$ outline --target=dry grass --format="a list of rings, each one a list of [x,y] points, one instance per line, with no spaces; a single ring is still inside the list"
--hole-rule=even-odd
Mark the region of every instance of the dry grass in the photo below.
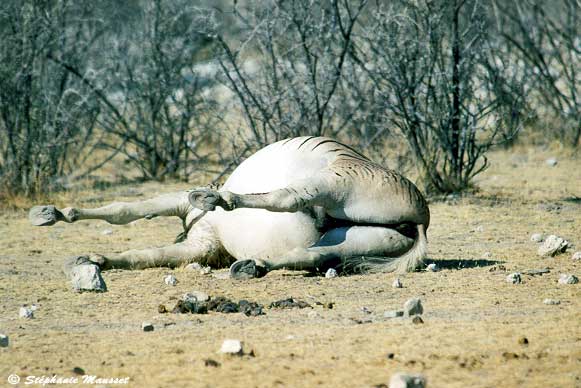
[[[130,387],[332,386],[341,387],[370,387],[388,382],[391,374],[400,371],[424,373],[433,387],[581,387],[581,285],[558,285],[559,273],[573,273],[581,278],[580,263],[571,261],[571,252],[551,259],[539,258],[529,237],[532,232],[558,233],[581,248],[581,204],[573,199],[581,195],[581,161],[573,155],[558,152],[559,164],[552,169],[543,163],[552,153],[519,149],[511,153],[499,152],[491,155],[492,167],[479,179],[480,191],[475,195],[431,205],[433,220],[429,231],[431,258],[446,268],[438,273],[417,272],[403,276],[404,289],[391,289],[392,275],[362,275],[329,279],[282,271],[251,281],[222,280],[182,270],[155,269],[140,271],[115,271],[103,273],[110,291],[104,294],[74,294],[59,271],[63,258],[78,253],[119,251],[170,242],[181,229],[178,220],[157,219],[126,226],[111,226],[96,221],[42,228],[28,227],[25,210],[5,210],[0,221],[0,331],[10,336],[11,346],[0,349],[0,386],[10,374],[72,376],[73,367],[82,367],[86,373],[103,377],[130,377]],[[335,302],[334,309],[268,310],[265,316],[251,318],[238,314],[180,315],[156,313],[158,304],[172,305],[173,298],[194,289],[238,299],[252,299],[264,304],[290,296],[308,301]],[[136,200],[180,188],[176,185],[146,184],[135,187],[118,187],[98,192],[76,192],[59,197],[57,205],[70,203],[93,207],[117,199]],[[383,311],[399,308],[409,297],[421,296],[425,309],[423,325],[413,325],[409,319],[382,320]],[[239,338],[256,357],[231,358],[216,354],[224,338]],[[524,283],[517,286],[504,281],[509,272],[549,266],[551,273],[541,276],[523,276]],[[18,307],[24,303],[37,303],[40,307],[34,320],[18,319]],[[174,272],[180,282],[175,288],[162,284],[163,274]],[[149,334],[140,330],[142,321],[151,321],[157,329]],[[559,306],[543,305],[545,297],[562,300]],[[220,362],[220,367],[205,366],[204,360],[210,358]],[[99,233],[105,228],[114,230],[108,237]],[[483,253],[492,252],[492,258],[482,262]],[[518,342],[523,335],[530,341],[526,346]],[[372,314],[361,312],[364,305]],[[501,263],[507,271],[497,270]]]

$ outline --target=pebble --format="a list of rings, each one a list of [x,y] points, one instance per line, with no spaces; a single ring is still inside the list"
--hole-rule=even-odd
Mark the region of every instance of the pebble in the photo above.
[[[0,347],[8,347],[9,345],[9,337],[7,335],[1,334],[0,335]]]
[[[560,300],[551,299],[547,298],[548,299],[544,299],[543,303],[547,305],[559,305],[561,303]]]
[[[145,323],[142,323],[142,330],[145,332],[149,332],[154,331],[154,327],[153,324],[147,322],[143,322]]]
[[[372,314],[372,311],[367,308],[366,306],[362,306],[364,307],[360,307],[362,308],[360,309],[362,313],[367,314]]]
[[[579,280],[575,275],[569,274],[561,274],[559,279],[558,283],[563,284],[576,284],[580,281]]]
[[[560,253],[565,252],[569,245],[569,242],[557,236],[553,235],[549,235],[544,241],[542,245],[538,249],[538,256],[554,256]]]
[[[426,379],[423,375],[417,374],[413,374],[395,373],[390,379],[388,387],[391,388],[426,388]]]
[[[70,277],[73,289],[76,292],[82,292],[86,291],[95,292],[103,292],[107,291],[107,287],[101,275],[99,267],[94,264],[84,264],[73,266],[70,271]]]
[[[477,227],[473,230],[476,232],[480,232],[479,233],[484,231],[484,227],[481,225]]]
[[[581,261],[581,251],[577,251],[579,252],[575,252],[572,256],[572,260],[579,261]]]
[[[329,268],[326,272],[325,274],[325,278],[334,278],[338,276],[338,275],[337,271],[333,268]]]
[[[536,242],[539,243],[544,241],[544,237],[543,234],[539,233],[535,233],[531,235],[530,239],[532,242]]]
[[[405,302],[403,308],[405,316],[420,315],[423,313],[423,307],[420,299],[418,298],[412,298]]]
[[[199,291],[193,291],[183,295],[182,300],[186,301],[201,302],[205,302],[210,300],[210,296],[207,294],[203,292]]]
[[[493,256],[491,252],[485,252],[482,256],[483,259],[489,259],[493,257],[491,256]]]
[[[202,267],[200,271],[200,274],[204,275],[208,275],[212,273],[212,271],[211,267],[207,266],[208,267]]]
[[[164,282],[166,285],[175,286],[178,282],[177,278],[172,274],[169,274],[171,275],[167,275],[164,279]]]
[[[404,316],[404,312],[400,310],[392,310],[388,311],[385,311],[383,315],[384,318],[389,318],[387,319],[402,317]]]
[[[241,341],[233,339],[226,339],[222,344],[220,349],[219,352],[221,353],[233,355],[242,355],[243,353],[243,346]]]
[[[189,263],[191,264],[186,265],[185,269],[188,270],[194,270],[199,271],[203,268],[202,267],[199,263],[195,262],[193,263]]]
[[[558,164],[558,160],[556,158],[552,157],[553,158],[549,158],[545,160],[546,165],[551,166],[549,167],[554,167]]]
[[[431,263],[426,267],[426,271],[433,272],[438,272],[440,269],[437,265],[436,263]]]
[[[113,230],[109,229],[106,229],[102,231],[101,234],[102,235],[106,236],[111,235],[113,234]]]
[[[512,273],[510,274],[506,277],[506,281],[513,284],[520,284],[522,281],[521,274],[517,272],[516,273]]]
[[[30,319],[34,318],[34,313],[32,309],[25,305],[25,306],[20,307],[19,312],[19,317],[21,318]]]
[[[399,278],[397,278],[393,281],[392,286],[394,288],[403,288],[403,285]]]
[[[523,336],[518,339],[518,343],[521,345],[527,345],[529,344],[529,340],[525,337]]]

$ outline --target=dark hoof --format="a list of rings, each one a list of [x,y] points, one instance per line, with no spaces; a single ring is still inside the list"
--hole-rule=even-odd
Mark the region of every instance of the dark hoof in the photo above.
[[[259,278],[265,276],[268,272],[266,268],[262,266],[258,266],[254,260],[239,260],[234,263],[230,268],[230,276],[234,279],[243,280],[255,278]]]
[[[55,223],[63,218],[62,214],[55,206],[49,205],[43,206],[36,206],[30,209],[29,214],[29,220],[32,225],[37,226],[47,226],[54,225]]]

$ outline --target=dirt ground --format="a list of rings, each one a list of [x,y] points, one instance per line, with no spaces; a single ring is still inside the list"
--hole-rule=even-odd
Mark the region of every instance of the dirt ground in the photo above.
[[[402,275],[403,289],[392,289],[393,274],[358,275],[329,279],[285,271],[272,272],[264,278],[248,281],[234,281],[183,269],[159,269],[103,272],[109,291],[103,294],[73,293],[60,270],[64,257],[91,252],[114,252],[170,243],[182,227],[177,219],[142,220],[126,226],[112,226],[99,221],[34,228],[28,225],[25,211],[2,211],[0,223],[0,332],[10,336],[10,347],[0,349],[0,386],[8,386],[8,375],[19,374],[22,387],[27,376],[82,377],[72,372],[74,367],[101,378],[129,378],[129,387],[373,387],[386,385],[394,372],[423,373],[430,387],[581,387],[581,284],[563,286],[556,281],[563,272],[581,277],[581,262],[571,260],[572,252],[581,249],[581,158],[564,152],[523,148],[491,154],[491,167],[476,180],[481,191],[462,197],[431,202],[430,260],[444,268],[439,272],[419,272]],[[249,299],[267,305],[273,301],[291,296],[309,302],[314,308],[283,310],[266,309],[266,314],[258,317],[213,312],[206,315],[158,314],[158,304],[172,305],[177,297],[193,289],[237,299]],[[120,186],[101,191],[65,193],[56,205],[73,204],[91,208],[115,200],[136,200],[188,186],[149,184],[137,186]],[[537,257],[537,245],[528,239],[533,232],[561,235],[575,246],[556,258]],[[409,318],[383,319],[383,311],[398,309],[411,297],[421,297],[424,307],[423,324],[413,324]],[[217,353],[224,339],[242,339],[247,353],[253,350],[254,356],[230,357]],[[504,280],[510,272],[548,267],[551,272],[540,276],[523,276],[523,284],[512,285]],[[37,303],[34,320],[18,318],[20,305]],[[163,284],[163,276],[172,272],[180,282],[174,287]],[[154,332],[143,332],[140,326],[145,320],[154,324]],[[558,157],[558,165],[550,167],[543,162],[550,156]],[[560,305],[544,305],[544,298],[560,299]],[[314,303],[334,302],[332,310]],[[209,358],[218,364],[206,365]]]

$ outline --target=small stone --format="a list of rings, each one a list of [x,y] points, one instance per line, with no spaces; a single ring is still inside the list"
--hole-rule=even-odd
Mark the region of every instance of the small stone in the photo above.
[[[101,234],[102,235],[106,236],[111,235],[113,234],[113,230],[109,229],[106,229],[102,231]]]
[[[437,265],[436,263],[431,263],[426,267],[426,271],[431,272],[438,272],[440,269]]]
[[[544,299],[543,303],[547,305],[559,305],[561,303],[560,300],[551,299],[547,298],[548,299]]]
[[[92,292],[103,292],[107,291],[106,285],[101,275],[99,267],[93,264],[74,265],[70,270],[70,276],[72,287],[75,292],[83,292],[87,291]]]
[[[334,278],[338,276],[338,275],[337,271],[333,268],[329,268],[326,272],[325,274],[325,278]]]
[[[564,253],[569,246],[569,242],[557,236],[553,235],[549,235],[544,241],[542,245],[538,249],[538,256],[554,256],[560,253]]]
[[[481,225],[477,227],[473,230],[476,232],[479,232],[480,233],[484,231],[484,227]]]
[[[86,374],[84,369],[80,367],[75,367],[70,371],[73,373],[77,375],[84,375]]]
[[[523,336],[518,339],[518,343],[521,345],[527,345],[529,344],[529,340],[525,337]]]
[[[383,315],[383,317],[388,319],[402,317],[404,316],[404,312],[400,310],[391,310],[389,311],[385,311]]]
[[[539,243],[544,241],[544,237],[543,234],[539,233],[535,233],[531,235],[530,239],[532,242],[536,242]]]
[[[194,291],[187,293],[182,296],[182,300],[184,301],[201,302],[205,302],[210,300],[210,296],[207,294],[203,292],[199,291]]]
[[[399,278],[397,278],[393,281],[392,286],[394,288],[403,288],[403,285]]]
[[[412,318],[412,323],[415,324],[422,324],[424,323],[423,319],[419,316],[414,316],[413,320]]]
[[[545,164],[549,166],[550,167],[554,167],[558,164],[558,160],[555,158],[554,157],[546,159]]]
[[[168,311],[165,305],[161,304],[158,307],[158,313],[162,314],[167,313],[168,313]]]
[[[572,260],[577,261],[581,261],[581,251],[577,251],[579,252],[575,252],[572,256]]]
[[[420,315],[423,313],[423,307],[420,299],[418,298],[412,298],[405,302],[403,308],[405,316]]]
[[[226,339],[222,344],[222,345],[219,351],[221,353],[232,355],[242,355],[243,353],[243,346],[241,341],[232,339]]]
[[[204,365],[207,367],[219,367],[221,364],[218,362],[212,359],[205,359],[204,361]]]
[[[365,306],[361,307],[361,312],[365,314],[372,314],[372,311],[370,310]]]
[[[192,270],[199,271],[203,268],[202,267],[199,263],[195,262],[193,263],[189,263],[191,264],[186,265],[185,269],[188,270]]]
[[[0,347],[8,347],[9,345],[9,337],[7,335],[1,334],[0,335]]]
[[[175,286],[178,282],[177,278],[172,274],[169,274],[171,275],[167,275],[164,279],[164,282],[166,285]]]
[[[33,319],[34,317],[34,313],[32,309],[25,305],[25,306],[20,307],[19,312],[19,317],[22,318],[29,319]]]
[[[521,275],[519,272],[510,274],[506,277],[506,281],[513,284],[519,284],[522,282]]]
[[[390,379],[388,387],[391,388],[426,388],[426,379],[423,375],[417,374],[412,374],[396,373]]]
[[[561,274],[559,279],[558,282],[558,283],[563,284],[576,284],[580,281],[579,280],[575,275],[569,274]]]
[[[212,273],[212,271],[211,267],[207,266],[208,267],[202,267],[200,271],[200,274],[203,275],[208,275]]]
[[[154,331],[154,327],[153,324],[147,322],[143,322],[145,323],[142,323],[142,330],[145,332],[149,332]]]
[[[493,257],[491,256],[493,256],[491,252],[485,252],[482,256],[483,259],[489,259]]]

